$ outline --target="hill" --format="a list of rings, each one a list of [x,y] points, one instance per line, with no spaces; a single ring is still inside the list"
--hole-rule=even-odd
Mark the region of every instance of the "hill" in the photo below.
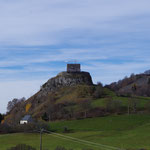
[[[88,72],[82,72],[63,72],[59,73],[56,77],[49,79],[46,83],[42,85],[40,90],[34,95],[27,100],[23,100],[15,102],[11,110],[7,114],[5,118],[5,122],[12,124],[18,124],[20,119],[25,115],[28,114],[32,115],[33,118],[37,120],[53,121],[58,120],[63,120],[80,119],[92,117],[106,116],[112,114],[122,114],[129,113],[127,114],[138,113],[146,113],[150,111],[150,100],[149,96],[150,84],[150,75],[146,74],[132,75],[128,78],[127,77],[117,82],[104,87],[100,83],[96,85],[93,84],[91,76]]]
[[[18,123],[21,118],[26,114],[31,114],[34,118],[39,119],[50,120],[63,119],[67,119],[75,117],[78,118],[82,117],[85,110],[79,108],[79,105],[82,105],[84,107],[82,103],[82,102],[86,104],[85,105],[89,103],[89,111],[90,109],[90,105],[91,101],[94,97],[95,92],[97,92],[97,86],[93,84],[92,79],[89,73],[87,72],[61,72],[63,73],[59,73],[56,77],[52,78],[42,85],[40,91],[39,91],[34,95],[32,97],[25,101],[17,101],[11,109],[10,111],[5,118],[5,122],[14,123],[14,122]],[[101,86],[100,89],[103,93],[103,89]]]
[[[120,80],[117,82],[115,82],[107,86],[109,88],[114,91],[119,95],[126,96],[136,95],[137,96],[142,96],[149,97],[150,95],[150,75],[147,70],[144,74],[140,74],[136,75],[132,74],[130,77],[126,77],[122,80]]]

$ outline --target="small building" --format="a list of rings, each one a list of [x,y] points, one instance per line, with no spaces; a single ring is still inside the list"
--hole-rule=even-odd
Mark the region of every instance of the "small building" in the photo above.
[[[72,73],[77,72],[81,72],[81,65],[79,64],[67,64],[67,72]]]
[[[20,120],[20,124],[26,124],[34,122],[33,121],[32,116],[30,115],[26,115]]]

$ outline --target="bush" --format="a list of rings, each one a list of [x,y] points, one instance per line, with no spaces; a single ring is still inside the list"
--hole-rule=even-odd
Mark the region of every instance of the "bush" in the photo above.
[[[36,149],[30,146],[24,144],[20,144],[14,147],[12,147],[6,150],[36,150]]]
[[[104,92],[103,87],[99,86],[97,86],[93,94],[94,98],[100,98],[104,96]]]
[[[54,149],[57,150],[68,150],[66,148],[61,146],[58,146]]]
[[[0,133],[6,134],[7,133],[14,133],[25,132],[29,133],[27,132],[34,132],[41,129],[42,128],[46,130],[49,130],[50,127],[49,126],[47,123],[39,122],[37,123],[33,123],[21,125],[11,125],[4,123],[6,124],[1,124],[0,127]]]
[[[108,112],[120,112],[122,108],[122,102],[119,100],[114,100],[110,98],[111,99],[107,99],[105,102],[106,108]]]
[[[8,133],[12,133],[13,132],[13,128],[9,125],[5,123],[4,124],[0,124],[0,133],[4,134]]]

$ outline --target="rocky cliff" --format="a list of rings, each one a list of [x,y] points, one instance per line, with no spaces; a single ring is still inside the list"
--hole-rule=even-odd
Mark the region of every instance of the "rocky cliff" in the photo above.
[[[66,72],[62,72],[60,73],[56,76],[57,77],[52,78],[45,83],[41,88],[40,92],[42,95],[46,95],[47,93],[52,92],[62,87],[70,86],[74,86],[79,84],[92,85],[93,85],[92,79],[90,73],[86,72],[80,72],[70,73]]]

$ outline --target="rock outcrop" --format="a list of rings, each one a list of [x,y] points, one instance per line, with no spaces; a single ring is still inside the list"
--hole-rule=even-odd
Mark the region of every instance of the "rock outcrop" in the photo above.
[[[70,86],[74,86],[80,84],[93,85],[92,79],[90,73],[86,72],[80,72],[70,73],[66,72],[63,72],[59,73],[56,77],[52,78],[45,83],[41,88],[40,92],[42,95],[46,95],[47,93],[52,92],[62,87]]]

